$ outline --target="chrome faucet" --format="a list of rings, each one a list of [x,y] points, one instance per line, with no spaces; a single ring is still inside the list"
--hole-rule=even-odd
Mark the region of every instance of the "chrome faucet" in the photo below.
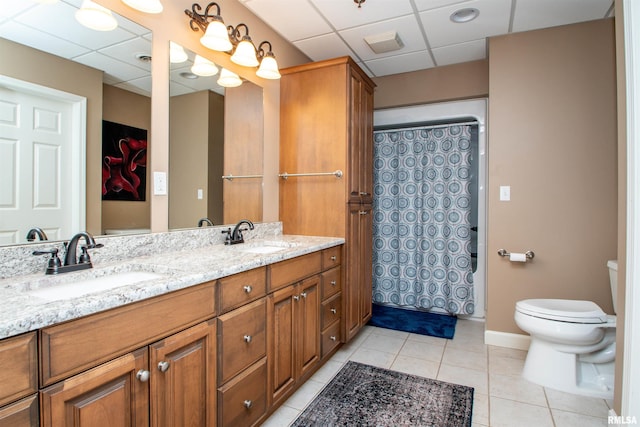
[[[103,247],[103,244],[97,244],[91,234],[84,232],[80,232],[73,236],[70,241],[64,243],[66,252],[64,258],[64,263],[59,260],[58,253],[58,248],[43,249],[32,253],[34,255],[48,255],[50,256],[45,274],[49,275],[81,270],[88,269],[93,267],[87,250],[97,248]],[[86,245],[81,245],[81,253],[78,258],[76,255],[77,246],[81,238],[85,239]]]
[[[48,238],[46,234],[42,229],[38,227],[31,228],[28,232],[26,237],[27,241],[32,242],[36,240],[36,237],[38,237],[40,241],[44,241],[49,239]]]
[[[212,221],[208,218],[204,217],[206,218],[201,218],[198,222],[198,227],[203,227],[204,224],[207,224],[208,226],[212,226],[214,225]]]
[[[226,233],[227,235],[225,242],[226,245],[231,245],[235,244],[244,243],[244,238],[241,231],[254,230],[254,224],[250,221],[246,219],[242,219],[237,223],[233,229],[229,228],[227,230],[223,230],[222,233]],[[250,228],[241,228],[242,224],[247,224]]]

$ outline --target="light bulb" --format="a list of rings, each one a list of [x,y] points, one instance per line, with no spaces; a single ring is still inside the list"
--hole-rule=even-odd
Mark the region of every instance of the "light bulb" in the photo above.
[[[193,66],[191,67],[191,71],[195,74],[199,76],[207,77],[208,76],[212,76],[218,73],[218,69],[214,63],[207,59],[199,55],[196,55]]]
[[[117,28],[118,24],[116,20],[113,16],[110,10],[99,5],[90,0],[84,0],[80,9],[77,10],[75,14],[76,19],[83,25],[88,28],[99,31],[110,31]]]

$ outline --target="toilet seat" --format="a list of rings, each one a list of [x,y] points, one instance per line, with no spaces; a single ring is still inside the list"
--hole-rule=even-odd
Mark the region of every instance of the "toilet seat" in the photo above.
[[[550,299],[529,299],[516,302],[516,310],[524,314],[545,319],[571,323],[580,323],[597,324],[606,323],[609,319],[608,315],[596,304],[590,301],[576,300]]]

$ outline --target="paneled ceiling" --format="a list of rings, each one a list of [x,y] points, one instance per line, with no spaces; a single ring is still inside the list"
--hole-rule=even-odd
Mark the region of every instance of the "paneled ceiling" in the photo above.
[[[613,16],[613,0],[379,0],[365,0],[360,6],[353,0],[239,0],[250,10],[314,61],[347,55],[353,57],[370,76],[376,77],[425,69],[486,58],[488,37],[598,19]],[[377,36],[395,31],[404,46],[398,50],[376,54],[365,41],[364,37]],[[475,8],[479,13],[476,19],[465,23],[454,23],[450,18],[453,13],[464,8]],[[277,56],[277,45],[273,51]]]

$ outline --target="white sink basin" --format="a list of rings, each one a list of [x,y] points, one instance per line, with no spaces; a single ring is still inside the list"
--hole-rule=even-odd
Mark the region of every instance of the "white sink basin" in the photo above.
[[[278,246],[270,246],[267,245],[263,246],[255,246],[244,248],[243,249],[244,252],[246,252],[258,254],[267,254],[276,252],[281,251],[287,249],[286,247]]]
[[[51,301],[55,301],[73,298],[85,295],[143,282],[145,281],[158,279],[166,276],[157,273],[142,271],[128,271],[116,273],[95,278],[89,278],[67,283],[62,283],[36,289],[28,292],[29,296],[45,299]]]

